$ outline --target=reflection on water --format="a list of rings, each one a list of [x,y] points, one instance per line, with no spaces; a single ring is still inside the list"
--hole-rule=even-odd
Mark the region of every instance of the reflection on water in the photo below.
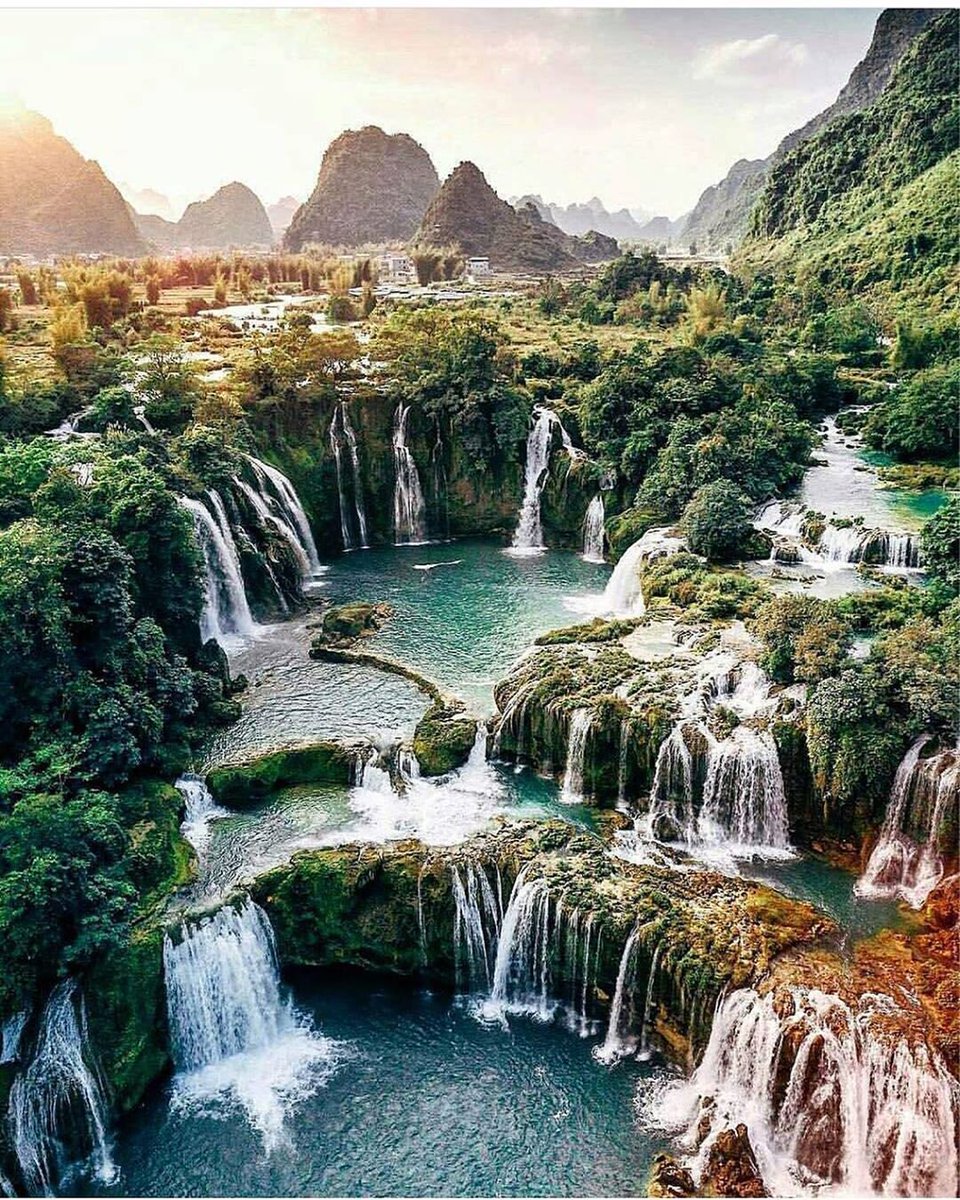
[[[293,996],[325,1036],[353,1051],[312,1093],[299,1098],[289,1123],[290,1142],[281,1151],[265,1156],[260,1138],[239,1107],[226,1099],[203,1110],[172,1111],[169,1089],[153,1094],[119,1133],[116,1151],[121,1176],[114,1186],[92,1185],[96,1194],[155,1196],[410,1196],[643,1196],[653,1154],[665,1148],[665,1140],[639,1128],[634,1114],[633,1093],[654,1080],[655,1068],[630,1060],[611,1070],[592,1060],[590,1043],[551,1025],[516,1019],[508,1031],[483,1025],[446,997],[417,991],[404,984],[316,972],[297,974]]]

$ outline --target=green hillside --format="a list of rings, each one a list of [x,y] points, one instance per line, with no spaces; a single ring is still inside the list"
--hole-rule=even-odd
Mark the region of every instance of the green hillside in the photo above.
[[[814,138],[796,148],[773,170],[754,213],[752,231],[737,260],[738,268],[749,274],[765,268],[794,278],[797,283],[818,283],[835,294],[865,295],[890,312],[916,306],[943,307],[956,292],[958,13],[949,11],[932,23],[907,52],[884,93],[870,108],[836,119]]]

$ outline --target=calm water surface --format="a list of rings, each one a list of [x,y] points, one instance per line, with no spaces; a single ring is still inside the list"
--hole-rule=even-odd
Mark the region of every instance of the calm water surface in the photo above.
[[[292,1108],[287,1118],[288,1141],[268,1154],[240,1108],[221,1098],[200,1111],[172,1111],[169,1089],[154,1093],[118,1134],[116,1155],[121,1174],[116,1184],[86,1194],[158,1196],[314,1196],[643,1195],[652,1156],[665,1145],[636,1124],[633,1092],[655,1078],[658,1069],[628,1060],[608,1069],[591,1058],[592,1041],[525,1019],[513,1020],[508,1031],[482,1025],[445,995],[427,994],[393,982],[314,974],[300,976],[294,985],[297,1004],[312,1015],[316,1028],[337,1044],[332,1074]]]

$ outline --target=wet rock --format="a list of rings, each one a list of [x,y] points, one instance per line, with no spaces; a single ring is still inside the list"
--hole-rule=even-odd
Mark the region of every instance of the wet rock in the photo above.
[[[379,603],[354,602],[332,607],[323,614],[320,633],[312,640],[312,647],[319,648],[328,646],[348,647],[361,638],[371,636],[379,630],[387,619],[394,614],[390,604]]]
[[[729,1197],[768,1197],[745,1124],[739,1124],[735,1128],[722,1130],[714,1139],[707,1153],[707,1159],[700,1181],[700,1194],[704,1196]]]
[[[649,1197],[663,1198],[670,1197],[693,1197],[698,1194],[693,1178],[689,1170],[682,1166],[671,1156],[664,1154],[657,1154],[653,1161],[653,1167],[647,1193]]]

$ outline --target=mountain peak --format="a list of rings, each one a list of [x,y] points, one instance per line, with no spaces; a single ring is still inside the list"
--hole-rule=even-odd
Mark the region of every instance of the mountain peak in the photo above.
[[[324,152],[315,188],[309,199],[293,215],[283,241],[289,249],[298,250],[308,242],[350,246],[408,240],[414,232],[440,183],[427,151],[407,133],[388,134],[378,126],[369,125],[357,130],[346,130],[335,138]]]

